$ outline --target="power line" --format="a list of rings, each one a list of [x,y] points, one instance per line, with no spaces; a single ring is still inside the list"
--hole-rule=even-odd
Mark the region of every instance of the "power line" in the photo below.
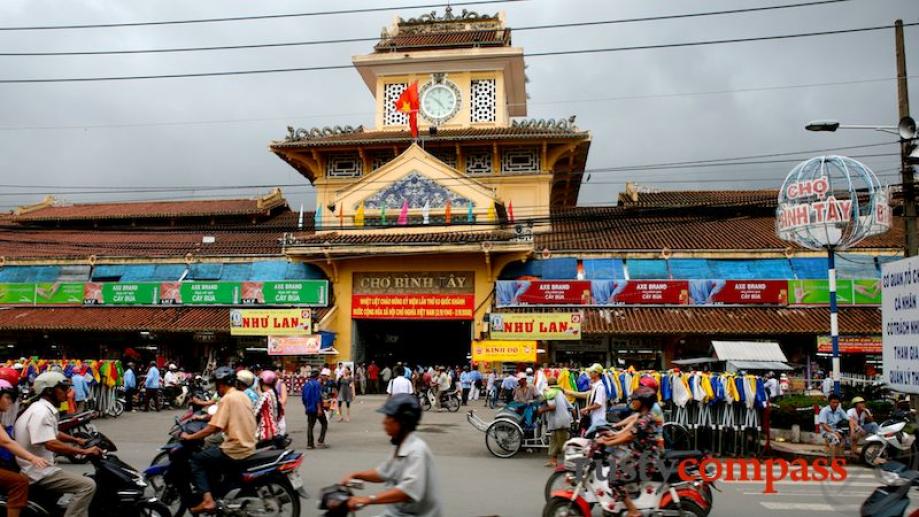
[[[303,41],[250,44],[168,48],[85,51],[35,52],[0,52],[0,56],[10,57],[69,56],[143,54],[154,53],[167,53],[217,51],[306,46],[377,41],[381,38],[377,37],[364,37]],[[772,6],[669,15],[609,20],[599,20],[514,27],[510,28],[514,32],[596,26],[657,21],[748,13],[815,6],[848,2],[853,0],[822,0],[818,1]]]
[[[436,8],[446,6],[459,7],[477,5],[497,4],[527,1],[525,0],[480,0],[476,1],[456,2],[445,2],[429,4],[336,10],[300,13],[295,13],[212,18],[139,22],[131,22],[96,24],[74,24],[68,25],[0,27],[0,31],[64,30],[149,26],[230,22],[288,18],[359,14],[386,11]]]
[[[655,94],[548,100],[523,103],[504,103],[505,106],[566,104],[608,102],[647,99],[746,93],[753,92],[859,84],[893,81],[898,77],[885,77],[853,80],[753,87],[733,89]],[[285,121],[318,118],[366,116],[367,112],[353,112],[349,113],[334,113],[255,118],[200,120],[196,121],[180,121],[129,123],[40,126],[0,126],[0,131],[53,130],[120,129],[126,128],[216,124],[277,121]],[[919,78],[919,75],[908,75],[907,78]]]
[[[545,57],[565,55],[577,55],[671,48],[680,48],[762,41],[767,41],[868,32],[890,29],[892,25],[877,26],[845,29],[742,38],[736,38],[650,45],[565,50],[524,53],[522,57]],[[323,71],[350,69],[354,65],[324,65],[303,67],[229,71],[121,76],[74,77],[68,78],[1,79],[0,84],[22,84],[88,82],[135,80],[236,76],[280,73]],[[461,61],[469,58],[464,56],[440,58],[439,62]],[[902,24],[905,27],[917,26],[919,22]],[[401,62],[412,62],[410,57]]]

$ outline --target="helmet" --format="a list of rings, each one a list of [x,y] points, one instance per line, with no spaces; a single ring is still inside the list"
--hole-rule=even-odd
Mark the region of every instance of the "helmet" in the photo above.
[[[323,368],[320,373],[321,376],[325,376],[330,377],[331,375],[331,370],[328,368]]]
[[[0,380],[5,381],[14,386],[18,384],[20,377],[20,373],[14,369],[9,367],[0,367]]]
[[[33,385],[35,395],[38,396],[42,395],[46,390],[61,386],[70,387],[70,382],[62,373],[53,371],[46,371],[35,378]]]
[[[254,374],[250,371],[245,369],[237,372],[236,374],[236,378],[238,382],[247,387],[251,387],[254,383],[256,378]]]
[[[168,369],[172,371],[178,370],[176,365],[171,363],[171,364],[168,365]]]
[[[270,370],[264,370],[260,373],[259,377],[262,383],[271,385],[277,382],[277,376],[275,372]]]
[[[216,369],[213,375],[214,382],[220,382],[225,384],[229,384],[236,379],[236,374],[230,367],[224,366]]]
[[[647,387],[641,386],[631,396],[631,408],[634,410],[638,410],[642,407],[651,408],[657,401],[657,392]]]
[[[530,367],[529,367],[525,369],[527,375],[532,374],[533,374],[533,369]]]
[[[865,400],[863,397],[857,396],[853,398],[851,402],[853,405],[861,402],[865,402]]]
[[[598,363],[594,363],[588,370],[588,372],[593,373],[602,374],[603,370],[603,366]]]
[[[395,419],[403,426],[403,430],[414,430],[417,426],[421,419],[422,411],[421,407],[416,396],[406,393],[393,395],[377,412],[384,414]]]
[[[22,363],[17,362],[17,363],[14,364],[13,367],[15,370],[22,370],[24,367]]]
[[[653,377],[649,375],[645,375],[639,380],[639,385],[657,391],[659,387],[657,380]]]
[[[5,394],[9,394],[15,399],[17,395],[17,391],[14,385],[3,379],[0,379],[0,396]]]

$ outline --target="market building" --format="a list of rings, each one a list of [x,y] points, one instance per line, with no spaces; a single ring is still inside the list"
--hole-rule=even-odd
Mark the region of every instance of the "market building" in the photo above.
[[[15,355],[104,347],[99,353],[117,356],[126,347],[147,347],[156,355],[182,355],[199,362],[288,350],[284,364],[360,361],[460,364],[484,350],[491,363],[512,348],[537,362],[601,363],[668,368],[674,360],[710,355],[712,341],[778,341],[790,362],[801,364],[819,354],[818,340],[829,332],[824,256],[788,245],[775,235],[776,191],[645,192],[631,184],[609,207],[578,207],[578,196],[587,179],[591,135],[570,116],[557,120],[528,120],[524,50],[514,46],[503,16],[450,12],[394,21],[369,54],[353,57],[354,67],[376,101],[372,127],[289,128],[286,137],[271,143],[269,150],[295,169],[316,189],[316,210],[302,214],[291,211],[279,190],[256,199],[67,205],[49,199],[0,219],[0,340]],[[880,349],[873,340],[880,332],[879,265],[900,255],[903,225],[896,216],[892,232],[866,240],[840,257],[840,330],[853,344],[843,359],[844,370],[861,370]],[[310,309],[307,334],[321,337],[321,346],[304,350],[302,336],[231,335],[231,313],[241,308]],[[411,88],[418,88],[418,138],[411,135],[410,118],[396,104]]]

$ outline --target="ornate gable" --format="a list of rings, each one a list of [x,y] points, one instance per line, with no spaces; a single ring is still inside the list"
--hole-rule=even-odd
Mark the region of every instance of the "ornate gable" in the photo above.
[[[410,209],[421,209],[427,204],[430,209],[444,208],[449,200],[452,206],[457,208],[467,206],[471,201],[465,197],[445,187],[436,181],[413,170],[405,176],[373,194],[363,200],[366,209],[381,209],[384,205],[390,208],[401,207],[406,200]],[[359,202],[351,208],[358,209]]]

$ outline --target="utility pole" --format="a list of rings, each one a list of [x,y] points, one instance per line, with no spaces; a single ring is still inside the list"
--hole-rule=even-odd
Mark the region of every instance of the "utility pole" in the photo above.
[[[906,257],[918,255],[919,238],[916,228],[917,217],[916,204],[916,198],[913,167],[908,160],[908,155],[910,151],[910,142],[901,138],[901,176],[903,207],[903,215],[905,227],[905,253]],[[895,41],[897,68],[898,109],[900,119],[910,115],[909,105],[905,50],[902,20],[898,19],[895,23]]]

